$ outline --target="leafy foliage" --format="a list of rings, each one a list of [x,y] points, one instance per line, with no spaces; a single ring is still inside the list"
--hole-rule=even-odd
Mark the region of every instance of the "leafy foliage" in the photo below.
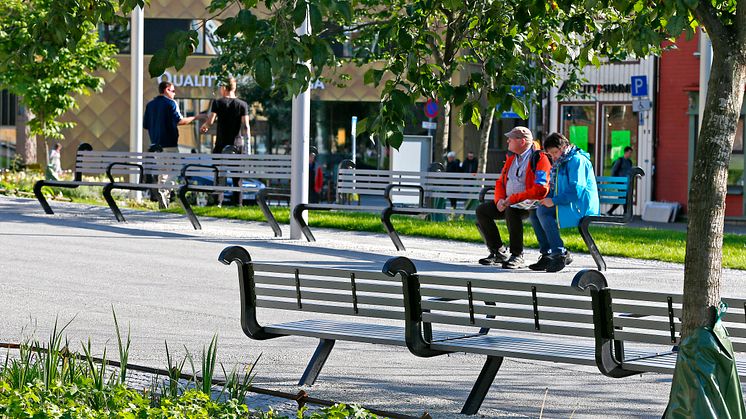
[[[100,89],[103,84],[103,79],[93,74],[98,70],[115,70],[117,62],[112,57],[117,52],[113,46],[99,42],[95,24],[101,19],[113,19],[119,7],[110,1],[100,0],[7,0],[0,3],[0,67],[0,86],[20,96],[33,117],[29,122],[30,134],[55,139],[63,139],[61,130],[71,127],[72,123],[57,120],[67,111],[75,107],[74,94],[89,94]],[[121,0],[130,6],[136,2]]]

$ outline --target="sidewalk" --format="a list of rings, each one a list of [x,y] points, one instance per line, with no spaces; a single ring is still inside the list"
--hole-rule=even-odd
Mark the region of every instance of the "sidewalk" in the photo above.
[[[156,367],[165,366],[164,339],[172,349],[186,347],[197,355],[215,332],[219,334],[218,357],[227,367],[252,362],[261,354],[256,385],[297,394],[296,384],[317,343],[313,339],[291,338],[253,341],[244,336],[240,327],[236,267],[220,265],[216,257],[226,245],[243,245],[257,261],[377,270],[392,256],[409,256],[421,272],[567,285],[580,269],[595,267],[589,255],[580,254],[569,268],[555,275],[524,270],[512,272],[475,263],[485,252],[482,245],[407,237],[408,252],[397,252],[386,235],[314,229],[318,243],[289,239],[288,226],[283,226],[284,238],[274,239],[267,224],[203,218],[203,230],[195,232],[183,215],[124,210],[129,223],[117,224],[106,207],[55,203],[56,216],[45,215],[35,200],[0,197],[0,271],[3,275],[0,297],[0,342],[19,342],[23,327],[44,338],[58,316],[62,322],[76,317],[68,330],[71,344],[91,338],[95,348],[116,348],[111,308],[115,308],[120,325],[130,324],[132,335],[131,362]],[[427,411],[435,418],[465,418],[458,413],[483,364],[483,357],[461,354],[424,359],[415,357],[403,348],[338,342],[316,385],[304,388],[311,396],[361,404],[415,416]],[[596,368],[506,359],[477,417],[538,417],[543,406],[543,417],[659,417],[666,407],[671,376],[649,374],[620,379],[604,378]],[[607,277],[613,287],[682,292],[683,265],[609,257]],[[725,270],[722,294],[746,297],[746,275],[741,271]],[[263,311],[260,322],[271,322],[276,312]],[[537,251],[528,251],[527,260],[538,258]]]

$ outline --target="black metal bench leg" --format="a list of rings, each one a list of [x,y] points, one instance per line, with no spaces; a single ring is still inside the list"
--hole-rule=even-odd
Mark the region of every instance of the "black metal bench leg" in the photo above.
[[[607,268],[606,264],[600,252],[597,247],[593,238],[589,230],[589,225],[590,223],[585,220],[581,220],[580,224],[578,226],[578,230],[586,245],[597,266],[599,271],[605,271]]]
[[[199,221],[194,213],[192,208],[187,199],[186,194],[189,192],[187,186],[181,186],[178,191],[177,196],[188,218],[192,225],[195,230],[201,230],[201,225]]]
[[[302,232],[309,242],[315,242],[316,240],[309,227],[303,218],[302,213],[306,210],[306,206],[303,204],[299,204],[294,208],[292,213],[293,219],[297,222],[300,227]]]
[[[44,181],[39,179],[34,186],[33,191],[37,199],[40,203],[46,214],[54,214],[54,213],[43,194],[41,190],[44,185]]]
[[[259,207],[263,213],[265,218],[272,229],[275,237],[282,237],[282,232],[280,227],[270,209],[266,200],[265,194],[257,193],[256,200]]]
[[[488,356],[486,361],[475,384],[470,393],[462,409],[461,414],[469,415],[473,415],[477,413],[483,401],[486,396],[503,361],[503,357],[492,356]]]
[[[391,221],[391,216],[393,213],[392,207],[387,207],[389,208],[384,209],[381,216],[381,220],[387,232],[398,251],[402,251],[406,249],[401,240]]]
[[[111,192],[113,188],[113,184],[106,184],[103,189],[103,195],[106,201],[116,218],[120,222],[126,222],[126,220],[121,212],[112,196]]]
[[[310,386],[314,384],[330,353],[334,346],[336,340],[326,339],[320,339],[320,342],[307,366],[305,371],[300,380],[298,385],[308,385]]]

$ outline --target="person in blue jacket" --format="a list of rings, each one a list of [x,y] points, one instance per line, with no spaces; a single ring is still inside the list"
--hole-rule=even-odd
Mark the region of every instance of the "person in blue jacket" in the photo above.
[[[536,210],[531,212],[530,219],[539,243],[541,257],[535,264],[529,265],[530,269],[537,271],[557,272],[573,261],[561,238],[560,228],[576,227],[583,216],[599,214],[599,199],[595,175],[589,154],[571,143],[561,133],[551,133],[543,142],[544,149],[552,158],[553,162],[550,178],[550,191],[546,198],[542,199]]]

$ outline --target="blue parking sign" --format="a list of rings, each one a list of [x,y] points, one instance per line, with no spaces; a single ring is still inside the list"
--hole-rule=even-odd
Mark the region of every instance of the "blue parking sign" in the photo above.
[[[631,96],[635,97],[648,96],[648,89],[647,76],[642,75],[640,76],[631,76]]]

